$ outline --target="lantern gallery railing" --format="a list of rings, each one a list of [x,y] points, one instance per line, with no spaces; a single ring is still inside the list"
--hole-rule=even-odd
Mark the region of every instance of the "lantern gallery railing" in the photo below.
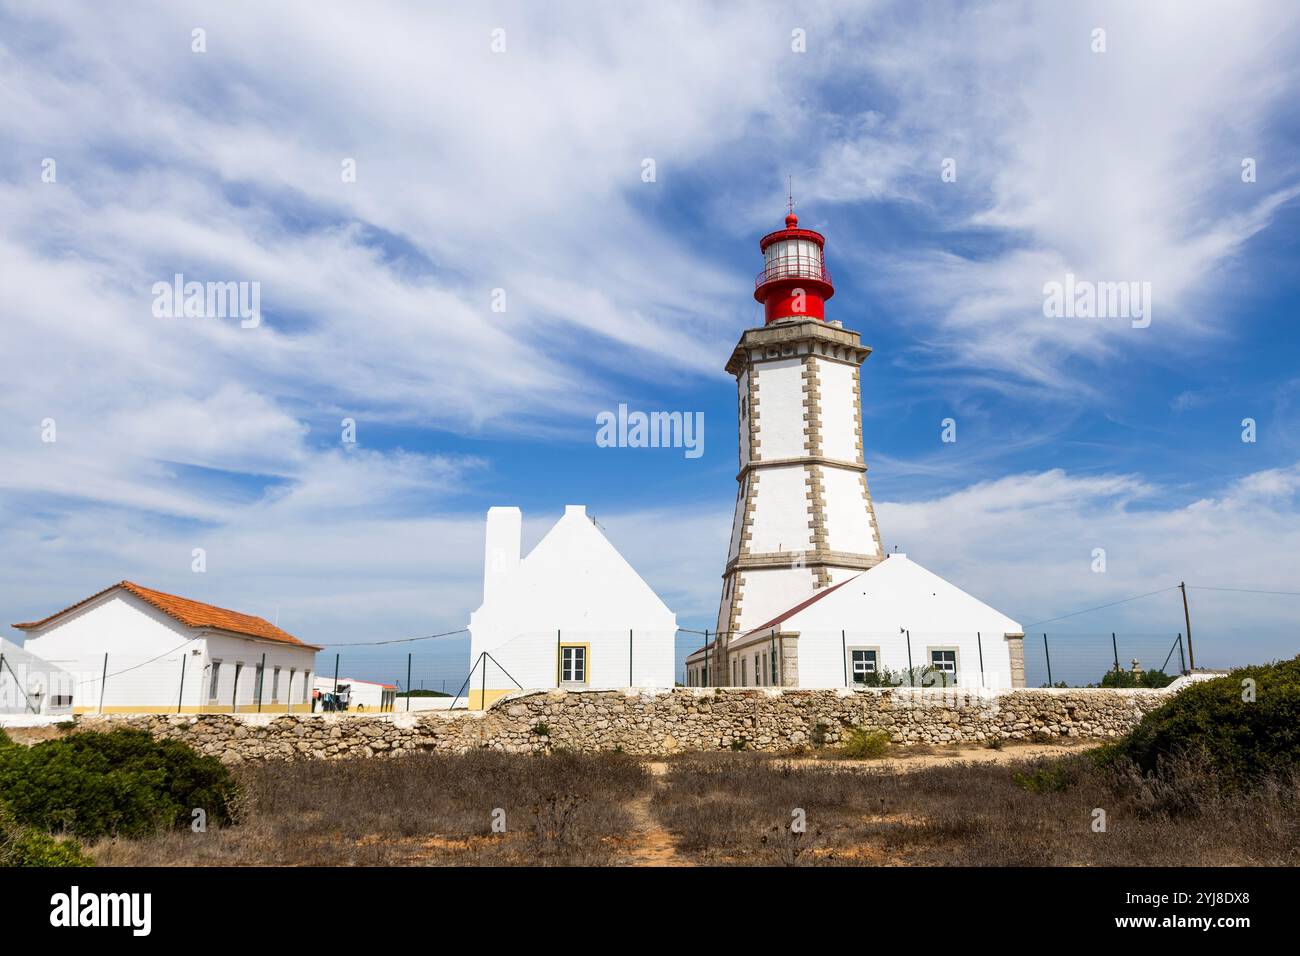
[[[765,267],[757,276],[755,283],[756,288],[769,282],[786,279],[795,279],[806,278],[831,283],[831,274],[820,258],[796,255],[792,256],[776,257],[766,262]]]

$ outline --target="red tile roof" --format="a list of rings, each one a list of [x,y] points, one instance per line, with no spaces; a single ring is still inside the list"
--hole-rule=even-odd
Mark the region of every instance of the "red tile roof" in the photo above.
[[[307,644],[262,618],[222,608],[144,587],[129,581],[122,581],[39,621],[13,624],[16,629],[25,630],[38,628],[116,589],[123,589],[186,626],[197,628],[211,628],[242,635],[319,650],[319,646]]]

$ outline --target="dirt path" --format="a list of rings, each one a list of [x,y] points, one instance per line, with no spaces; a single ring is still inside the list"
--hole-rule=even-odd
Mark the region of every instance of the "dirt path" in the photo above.
[[[649,763],[645,766],[651,775],[651,788],[628,804],[628,809],[634,821],[628,859],[619,862],[629,866],[691,866],[695,864],[678,856],[675,842],[670,833],[661,827],[654,815],[651,802],[655,792],[664,785],[661,779],[667,774],[667,764],[658,761]]]

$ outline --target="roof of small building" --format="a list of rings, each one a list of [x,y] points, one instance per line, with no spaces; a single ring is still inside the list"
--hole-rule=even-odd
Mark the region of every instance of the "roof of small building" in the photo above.
[[[13,624],[16,629],[27,630],[39,628],[117,589],[124,590],[186,626],[197,628],[213,628],[231,633],[319,650],[319,646],[306,643],[260,617],[254,616],[155,590],[124,580],[38,621]]]

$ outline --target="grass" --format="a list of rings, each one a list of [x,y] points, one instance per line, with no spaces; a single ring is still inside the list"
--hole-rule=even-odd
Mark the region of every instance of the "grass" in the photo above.
[[[420,754],[398,759],[278,762],[247,766],[238,773],[248,800],[241,825],[202,833],[174,832],[139,841],[102,841],[90,848],[99,865],[507,865],[526,864],[593,865],[610,861],[612,845],[632,827],[626,803],[648,787],[647,770],[634,759],[612,755],[597,757],[566,754],[533,757],[481,751],[459,756]],[[494,811],[503,811],[504,833],[493,831]]]
[[[678,839],[680,848],[699,863],[754,865],[795,862],[840,865],[964,865],[969,866],[1064,865],[1295,865],[1300,862],[1300,778],[1292,774],[1271,779],[1249,794],[1233,794],[1212,770],[1191,764],[1167,767],[1161,776],[1142,775],[1135,767],[1100,767],[1086,755],[998,764],[947,764],[907,772],[772,759],[738,760],[727,755],[703,755],[674,762],[664,789],[654,798],[654,812]],[[796,807],[807,815],[807,834],[798,842],[786,830]],[[1106,810],[1107,832],[1092,831],[1095,809]]]
[[[911,770],[878,764],[776,757],[750,752],[700,754],[673,758],[654,775],[646,762],[620,754],[523,756],[482,751],[460,756],[416,755],[402,759],[277,763],[244,767],[238,775],[249,800],[239,825],[203,833],[175,832],[139,840],[103,840],[89,848],[97,863],[108,865],[611,865],[635,861],[648,828],[665,843],[674,862],[729,865],[1300,865],[1300,777],[1292,773],[1270,777],[1247,793],[1233,791],[1212,767],[1187,759],[1148,775],[1122,761],[1100,764],[1086,753],[1057,758],[935,765]],[[506,833],[492,832],[493,809],[505,810]],[[1106,810],[1107,831],[1093,832],[1095,809]]]

